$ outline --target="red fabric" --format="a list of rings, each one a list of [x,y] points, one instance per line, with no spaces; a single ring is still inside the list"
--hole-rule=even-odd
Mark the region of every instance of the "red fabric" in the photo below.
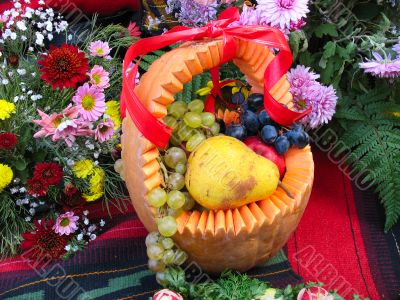
[[[134,11],[139,10],[140,6],[140,0],[112,0],[114,1],[106,0],[45,0],[45,4],[49,7],[53,8],[61,12],[76,13],[77,15],[86,14],[90,14],[97,13],[101,15],[111,15],[116,12],[123,9],[130,9]],[[2,12],[13,7],[12,1],[6,1],[0,4],[0,12]],[[31,4],[29,4],[29,7],[34,8],[38,8],[38,0],[31,0]]]
[[[339,294],[345,295],[349,300],[354,292],[371,299],[381,299],[375,286],[367,258],[365,246],[362,237],[350,180],[342,173],[338,167],[330,162],[324,153],[315,151],[315,177],[314,186],[309,203],[302,219],[295,233],[288,243],[288,257],[294,270],[306,281],[324,282],[327,288],[338,289]]]
[[[235,39],[250,40],[259,44],[280,50],[267,67],[264,74],[264,106],[271,118],[280,124],[288,126],[299,120],[311,112],[311,107],[302,113],[293,111],[281,105],[269,92],[272,88],[288,70],[292,63],[292,55],[285,37],[281,31],[275,28],[263,26],[228,26],[239,19],[239,12],[234,6],[222,12],[218,20],[209,22],[206,26],[199,28],[192,28],[181,26],[176,26],[164,35],[146,38],[138,41],[129,48],[124,59],[122,92],[121,97],[121,114],[124,118],[127,109],[132,120],[140,132],[151,142],[160,148],[165,148],[168,143],[172,130],[150,113],[134,92],[134,84],[138,68],[139,61],[129,70],[134,60],[152,51],[183,41],[201,40],[205,38],[214,38],[222,36],[224,44],[221,64],[233,59],[236,53],[236,44]],[[215,88],[219,87],[218,70],[216,67],[212,72]]]

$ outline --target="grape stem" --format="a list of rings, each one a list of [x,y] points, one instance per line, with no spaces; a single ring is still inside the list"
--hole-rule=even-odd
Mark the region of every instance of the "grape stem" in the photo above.
[[[168,175],[168,171],[164,164],[161,160],[162,159],[158,159],[158,161],[160,165],[160,167],[162,171],[164,179],[164,183],[165,182],[167,181],[169,176]]]
[[[294,199],[293,195],[292,194],[284,184],[280,181],[279,180],[278,186],[283,189],[286,194],[291,198]]]

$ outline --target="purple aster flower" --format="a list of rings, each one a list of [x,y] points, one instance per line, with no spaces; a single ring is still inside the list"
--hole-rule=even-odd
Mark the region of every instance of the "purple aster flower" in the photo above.
[[[230,26],[249,25],[264,25],[266,24],[262,24],[261,11],[254,8],[256,7],[252,6],[249,6],[245,4],[244,3],[242,12],[240,16],[240,20],[234,22],[230,24]]]
[[[292,69],[287,73],[287,78],[290,84],[290,91],[295,99],[300,99],[304,98],[307,93],[309,88],[316,83],[316,81],[320,76],[311,71],[309,67],[306,67],[302,65],[299,65]],[[304,109],[304,106],[299,105],[298,109]]]
[[[380,54],[376,52],[372,52],[374,59],[368,60],[365,62],[359,64],[360,68],[364,69],[364,73],[371,73],[372,75],[384,78],[392,78],[400,76],[400,58],[392,59],[390,54],[388,54],[387,58],[383,58]]]
[[[217,18],[217,12],[218,4],[217,2],[207,5],[203,5],[196,2],[192,0],[167,0],[167,13],[171,13],[175,12],[175,16],[181,24],[187,26],[196,27],[204,25]]]
[[[398,42],[396,45],[394,45],[392,49],[397,53],[397,58],[400,59],[400,38]]]
[[[307,13],[309,12],[308,5],[308,0],[258,0],[257,11],[259,9],[262,20],[261,22],[280,29],[284,32],[288,33],[294,25],[299,23],[301,19],[305,18]]]
[[[308,92],[305,98],[301,99],[297,99],[294,97],[295,106],[302,106],[303,108],[312,107],[311,113],[301,120],[303,124],[312,128],[316,128],[320,126],[329,122],[332,118],[336,110],[337,97],[336,92],[332,86],[324,86],[317,82],[316,81],[313,85],[308,88]]]

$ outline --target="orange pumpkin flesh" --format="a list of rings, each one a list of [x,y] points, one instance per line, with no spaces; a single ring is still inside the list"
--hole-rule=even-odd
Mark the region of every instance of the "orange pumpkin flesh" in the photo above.
[[[244,271],[264,262],[282,248],[300,220],[308,201],[312,188],[314,172],[314,165],[310,146],[303,149],[290,149],[285,156],[287,171],[282,181],[293,195],[294,199],[288,197],[280,187],[270,198],[235,209],[224,211],[192,211],[183,213],[177,218],[178,231],[173,238],[180,248],[188,253],[190,260],[194,261],[205,271],[214,273],[229,269]],[[142,77],[140,83],[135,90],[141,100],[153,115],[160,118],[167,114],[166,106],[174,101],[174,94],[182,90],[184,84],[190,81],[192,77],[220,64],[222,49],[222,40],[217,39],[185,43],[180,47],[170,51],[154,62],[147,72]],[[157,160],[159,153],[156,147],[139,133],[128,114],[123,123],[122,152],[125,179],[135,210],[149,232],[158,230],[154,218],[155,211],[149,205],[145,197],[148,192],[162,184],[163,178],[159,171],[160,166]],[[248,81],[252,86],[252,92],[263,92],[263,79],[265,69],[274,57],[267,47],[248,41],[237,40],[237,52],[233,61],[246,76]],[[292,95],[288,92],[289,84],[284,75],[270,91],[277,100],[291,107]]]

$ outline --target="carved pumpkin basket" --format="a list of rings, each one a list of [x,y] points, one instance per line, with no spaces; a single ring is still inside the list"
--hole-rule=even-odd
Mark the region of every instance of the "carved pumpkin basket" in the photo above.
[[[230,209],[200,209],[196,206],[188,211],[183,211],[176,217],[177,232],[171,237],[179,247],[188,254],[189,260],[197,263],[203,270],[213,273],[221,272],[226,269],[245,271],[268,260],[282,248],[298,224],[308,202],[313,184],[314,166],[311,150],[309,146],[302,149],[291,147],[284,157],[287,169],[281,181],[288,191],[279,187],[268,197]],[[173,103],[175,94],[182,90],[184,84],[192,80],[192,77],[221,64],[223,42],[221,38],[187,42],[165,54],[153,63],[148,70],[141,78],[135,89],[136,94],[148,111],[160,120],[167,115],[167,106]],[[127,114],[123,122],[122,155],[125,181],[136,212],[148,231],[157,231],[156,210],[151,207],[147,198],[148,193],[160,186],[165,186],[159,149],[144,137]],[[251,93],[263,93],[264,71],[274,57],[269,48],[251,41],[235,39],[237,49],[233,62],[245,75],[248,82],[252,87]],[[273,87],[270,92],[273,97],[290,108],[292,100],[287,79],[284,75]]]

